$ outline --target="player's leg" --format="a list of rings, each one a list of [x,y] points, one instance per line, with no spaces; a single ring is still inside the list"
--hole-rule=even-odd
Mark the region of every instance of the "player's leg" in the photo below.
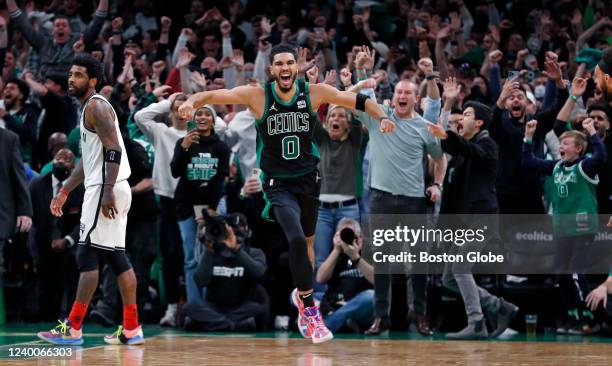
[[[318,196],[318,185],[313,185],[317,188],[317,192],[310,192],[314,195],[304,196],[300,196],[300,224],[306,237],[307,238],[311,238],[311,243],[314,243],[314,237],[318,215],[319,199],[313,198]],[[304,312],[304,316],[307,321],[313,343],[319,343],[333,339],[333,334],[326,326],[323,321],[318,306],[313,306],[315,307],[307,308]],[[312,254],[312,261],[314,258],[314,251]],[[314,249],[314,246],[309,247]]]
[[[312,286],[313,268],[308,253],[308,244],[300,223],[300,209],[296,199],[292,197],[291,193],[287,192],[283,204],[274,204],[273,208],[275,217],[283,230],[288,241],[291,271],[298,290],[299,298],[307,308],[315,305],[312,297]]]
[[[53,329],[47,332],[39,332],[37,336],[41,339],[54,344],[75,345],[79,345],[83,343],[82,334],[82,323],[87,311],[88,306],[98,285],[99,275],[98,263],[100,250],[87,245],[80,245],[77,247],[76,260],[80,273],[75,300],[67,320],[61,321],[59,325]]]
[[[109,336],[105,337],[105,342],[112,344],[127,344],[131,345],[144,343],[144,338],[141,327],[138,321],[138,313],[136,301],[136,297],[137,283],[135,274],[125,252],[120,250],[105,252],[104,259],[116,276],[123,303],[123,323],[115,333]]]
[[[312,338],[313,343],[320,343],[332,339],[333,335],[326,327],[319,312],[318,307],[314,305],[313,292],[313,271],[312,264],[308,256],[307,244],[306,239],[300,223],[300,210],[296,198],[290,199],[288,196],[285,204],[273,206],[275,216],[286,235],[289,245],[289,252],[291,271],[295,281],[297,288],[292,294],[292,302],[297,305],[299,311],[298,324],[301,333],[306,337]],[[287,192],[287,196],[292,194]]]
[[[114,191],[116,198],[116,207],[120,215],[113,220],[105,221],[106,224],[112,224],[112,229],[105,231],[107,235],[115,244],[113,250],[105,251],[103,256],[106,263],[111,269],[116,276],[123,304],[123,324],[113,335],[105,337],[105,342],[112,344],[140,344],[144,343],[144,336],[138,322],[138,313],[136,299],[136,293],[137,285],[135,273],[125,251],[125,244],[128,215],[131,204],[131,190],[127,181],[123,181],[115,185]]]

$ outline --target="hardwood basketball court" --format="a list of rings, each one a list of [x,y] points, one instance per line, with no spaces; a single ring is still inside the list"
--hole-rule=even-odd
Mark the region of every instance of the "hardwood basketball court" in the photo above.
[[[438,364],[479,365],[612,365],[612,338],[540,335],[535,339],[527,339],[523,333],[504,340],[451,342],[444,339],[442,334],[427,339],[411,333],[395,332],[385,336],[369,338],[357,335],[340,335],[332,341],[319,345],[314,345],[292,333],[225,334],[189,333],[168,330],[154,326],[144,328],[147,342],[144,346],[110,346],[103,343],[102,336],[112,331],[108,328],[86,325],[84,346],[75,352],[76,356],[71,359],[10,359],[8,349],[18,347],[39,347],[44,344],[36,339],[35,333],[41,327],[29,324],[0,327],[0,364],[23,365],[127,365],[131,366],[150,365],[279,365],[314,366],[349,365],[434,365]]]

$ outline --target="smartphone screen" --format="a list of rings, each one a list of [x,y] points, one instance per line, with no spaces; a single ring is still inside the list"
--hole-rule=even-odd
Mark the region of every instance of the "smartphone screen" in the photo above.
[[[196,129],[197,129],[197,123],[193,120],[191,120],[187,122],[187,128],[188,132],[190,132]]]

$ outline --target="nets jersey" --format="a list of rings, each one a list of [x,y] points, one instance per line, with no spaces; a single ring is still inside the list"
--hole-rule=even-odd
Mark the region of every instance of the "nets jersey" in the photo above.
[[[296,92],[293,99],[289,102],[283,102],[276,94],[274,87],[274,82],[264,84],[266,106],[262,118],[256,121],[257,137],[257,155],[258,163],[265,177],[278,178],[289,178],[302,176],[315,170],[320,158],[320,154],[313,137],[315,124],[319,123],[316,115],[311,108],[309,94],[308,83],[299,79],[296,84]]]
[[[95,98],[105,103],[110,103],[102,96],[98,94],[93,94],[85,103],[81,113],[80,122],[82,161],[84,172],[84,184],[85,188],[105,183],[106,163],[104,159],[106,151],[99,137],[94,130],[89,129],[84,123],[85,110],[90,102]],[[116,182],[120,182],[128,179],[131,173],[126,151],[120,131],[117,116],[113,108],[115,128],[119,144],[122,150],[121,160],[118,174]]]

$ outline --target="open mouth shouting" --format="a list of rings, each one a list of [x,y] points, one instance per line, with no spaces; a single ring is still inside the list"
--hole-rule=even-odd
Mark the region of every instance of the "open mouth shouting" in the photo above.
[[[280,81],[285,84],[287,84],[291,82],[292,80],[292,75],[289,71],[288,73],[281,73],[279,76]]]
[[[523,110],[523,108],[521,104],[512,104],[510,107],[510,111],[513,116],[520,116]]]

